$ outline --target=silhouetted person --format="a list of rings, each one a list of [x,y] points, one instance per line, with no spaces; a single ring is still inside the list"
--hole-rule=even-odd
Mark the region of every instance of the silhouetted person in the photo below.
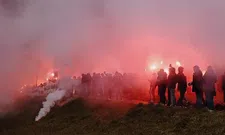
[[[81,95],[85,97],[86,95],[87,97],[88,92],[88,88],[87,81],[88,83],[87,75],[86,74],[82,74],[81,82],[82,86],[82,88]]]
[[[92,96],[96,97],[97,95],[97,89],[98,87],[97,86],[98,82],[97,84],[98,77],[96,73],[94,72],[92,76],[92,87],[91,92]]]
[[[87,92],[88,96],[91,94],[92,84],[92,77],[89,72],[86,76],[87,78],[87,88],[88,92],[87,90],[88,94]]]
[[[107,81],[106,85],[107,87],[106,89],[107,93],[107,97],[109,101],[110,100],[112,99],[112,95],[113,83],[113,78],[112,74],[108,74],[107,77]]]
[[[177,81],[177,76],[175,70],[175,68],[171,67],[169,70],[168,81],[168,85],[167,83],[168,87],[168,93],[171,93],[169,94],[170,98],[169,97],[171,105],[174,106],[176,105],[176,101],[175,92]]]
[[[149,92],[150,96],[150,103],[154,103],[155,101],[155,93],[157,78],[157,74],[155,73],[153,73],[150,78],[149,80],[150,86]]]
[[[180,93],[180,97],[178,101],[178,105],[183,105],[183,102],[185,98],[185,95],[187,87],[187,79],[183,72],[184,72],[184,68],[183,67],[179,67],[178,70],[177,78],[178,86],[178,90]]]
[[[193,74],[193,79],[191,83],[189,83],[189,86],[193,85],[192,86],[192,92],[195,92],[196,96],[196,106],[198,107],[202,107],[203,103],[204,105],[203,92],[203,76],[202,72],[199,67],[200,66],[194,66],[193,69],[194,73]]]
[[[104,96],[105,94],[105,86],[106,74],[102,73],[101,76],[100,84],[101,86],[101,96]]]
[[[214,110],[214,96],[216,96],[216,92],[215,85],[217,81],[217,77],[214,71],[210,65],[207,69],[207,70],[203,77],[203,88],[205,93],[206,99],[206,103],[207,107],[209,110],[210,111]]]
[[[225,102],[225,71],[224,74],[222,76],[222,84],[223,96],[224,104]]]
[[[167,93],[168,99],[167,106],[170,106],[171,104],[171,95],[170,94],[172,93],[169,92],[169,88]],[[171,63],[170,65],[169,63],[169,70],[170,72],[171,68],[173,68]]]
[[[117,100],[122,100],[122,87],[123,89],[122,84],[122,74],[118,72],[116,72],[114,76],[114,89],[115,95]]]
[[[159,73],[158,71],[157,83],[159,94],[160,100],[160,104],[161,104],[165,105],[166,99],[165,92],[166,94],[167,82],[167,76],[166,71],[165,73],[163,69],[160,69]]]

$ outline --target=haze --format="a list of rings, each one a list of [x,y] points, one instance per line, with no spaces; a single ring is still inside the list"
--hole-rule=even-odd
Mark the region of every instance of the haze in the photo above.
[[[5,98],[0,98],[2,103],[7,100],[12,90],[25,83],[34,83],[36,76],[43,78],[46,73],[51,69],[60,69],[63,75],[75,74],[79,74],[83,72],[95,72],[106,71],[113,72],[117,70],[124,72],[143,72],[148,62],[163,60],[169,63],[179,60],[185,66],[187,70],[191,70],[192,65],[198,64],[204,69],[210,64],[217,68],[222,69],[224,65],[223,63],[225,46],[224,47],[225,31],[225,2],[221,0],[214,1],[210,0],[172,0],[168,1],[158,0],[59,0],[1,0],[0,13],[0,58],[1,66],[0,74],[1,78],[0,82],[1,94]]]

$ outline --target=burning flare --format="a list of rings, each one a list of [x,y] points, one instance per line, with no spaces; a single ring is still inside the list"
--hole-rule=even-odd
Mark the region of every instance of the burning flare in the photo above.
[[[176,61],[176,64],[179,68],[181,65],[182,64],[178,61]]]
[[[158,67],[154,64],[150,66],[150,70],[156,70],[157,68]]]
[[[43,108],[40,109],[38,116],[36,116],[35,121],[38,121],[49,113],[51,108],[54,107],[54,106],[56,102],[57,101],[62,99],[65,95],[66,91],[64,90],[57,90],[53,92],[47,95],[49,96],[46,97],[46,101],[44,102],[43,103]]]
[[[169,73],[169,69],[168,68],[164,68],[164,70],[168,75]]]

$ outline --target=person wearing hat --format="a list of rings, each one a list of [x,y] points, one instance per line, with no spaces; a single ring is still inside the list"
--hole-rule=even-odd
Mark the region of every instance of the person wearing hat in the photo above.
[[[199,65],[198,67],[197,65],[193,67],[193,72],[194,70],[192,82],[187,85],[192,86],[192,92],[195,92],[196,96],[196,107],[202,107],[204,103],[203,94],[203,74],[199,67]]]
[[[185,98],[185,95],[187,87],[187,79],[185,75],[184,74],[184,68],[183,67],[179,67],[178,70],[177,78],[178,86],[178,91],[180,92],[180,96],[178,101],[178,105],[179,105],[183,106],[183,102]]]

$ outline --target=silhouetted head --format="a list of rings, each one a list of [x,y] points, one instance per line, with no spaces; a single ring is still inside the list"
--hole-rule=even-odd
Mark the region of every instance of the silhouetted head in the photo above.
[[[160,69],[158,73],[158,75],[164,73],[164,69]]]
[[[213,66],[208,66],[207,69],[207,71],[205,72],[210,73],[214,73],[214,71],[212,67]]]
[[[207,69],[209,71],[213,71],[213,70],[212,66],[208,66]]]
[[[195,73],[200,71],[200,67],[196,65],[193,67],[193,70]]]
[[[174,69],[176,68],[171,67],[170,69],[169,67],[169,72],[170,74],[174,74],[176,70]]]
[[[183,73],[184,72],[184,68],[180,66],[178,69],[179,74],[180,73]]]

